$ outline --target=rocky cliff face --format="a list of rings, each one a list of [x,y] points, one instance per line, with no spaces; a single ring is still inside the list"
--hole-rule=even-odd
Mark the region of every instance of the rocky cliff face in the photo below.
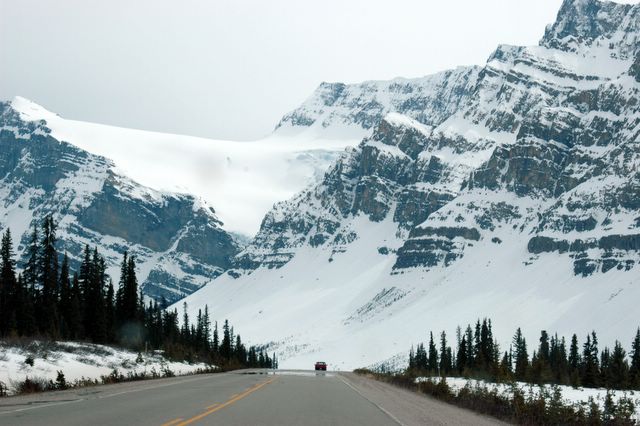
[[[110,161],[53,138],[44,121],[24,121],[10,103],[0,103],[0,200],[0,223],[3,228],[10,227],[14,236],[18,253],[23,253],[33,224],[40,223],[45,215],[52,213],[59,224],[60,250],[68,252],[74,267],[78,265],[85,244],[96,246],[106,257],[111,275],[117,281],[121,255],[125,249],[136,255],[139,267],[139,278],[145,294],[153,298],[174,301],[194,291],[229,267],[231,258],[238,252],[238,245],[230,235],[224,231],[212,208],[191,196],[158,192],[142,186],[118,173]]]
[[[275,207],[265,218],[257,238],[236,259],[236,268],[250,270],[260,266],[281,267],[302,247],[330,246],[335,253],[344,252],[358,236],[351,223],[362,215],[372,222],[391,221],[397,229],[396,249],[381,246],[380,250],[396,258],[394,270],[446,266],[463,256],[467,247],[498,239],[501,229],[515,230],[532,263],[541,252],[568,252],[576,274],[587,275],[615,268],[629,270],[639,261],[636,242],[640,220],[638,207],[640,122],[640,85],[637,78],[640,25],[640,7],[593,0],[566,0],[554,24],[548,27],[538,47],[499,46],[483,68],[461,68],[421,79],[357,84],[325,84],[302,106],[284,118],[279,126],[327,126],[337,122],[358,124],[374,131],[356,148],[348,151],[331,168],[318,185]],[[382,92],[390,102],[380,102]]]
[[[330,83],[323,82],[313,94],[299,107],[283,117],[277,126],[276,130],[299,129],[315,127],[321,130],[333,127],[355,127],[369,130],[378,125],[383,117],[388,113],[397,112],[428,125],[438,124],[458,109],[460,103],[473,89],[478,79],[479,67],[459,67],[459,68],[420,78],[412,79],[399,78],[389,81],[370,81],[358,84]]]

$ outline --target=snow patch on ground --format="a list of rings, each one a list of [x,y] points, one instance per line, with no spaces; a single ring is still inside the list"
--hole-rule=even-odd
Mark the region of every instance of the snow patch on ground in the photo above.
[[[560,390],[563,402],[568,405],[578,405],[588,403],[591,398],[603,409],[606,395],[608,390],[603,388],[594,388],[574,387],[563,385],[544,385],[540,386],[522,382],[516,382],[512,385],[510,384],[487,382],[482,380],[468,379],[460,377],[447,377],[446,381],[448,385],[455,393],[467,386],[471,389],[487,387],[490,390],[496,389],[499,395],[510,397],[513,395],[513,386],[515,386],[523,392],[525,396],[530,395],[536,396],[542,394],[553,395],[553,391],[555,386]],[[630,399],[634,402],[636,409],[636,419],[640,419],[640,392],[636,391],[610,390],[613,399],[616,403],[622,398],[626,398]],[[439,377],[419,377],[415,379],[416,383],[428,381],[437,382],[442,379]]]
[[[83,379],[93,380],[110,374],[115,370],[126,377],[128,373],[152,375],[153,370],[160,375],[168,369],[176,375],[192,374],[210,367],[203,363],[190,364],[168,360],[158,353],[142,354],[143,362],[136,362],[138,353],[123,349],[102,345],[72,342],[41,342],[35,341],[24,347],[13,346],[0,341],[0,381],[9,387],[9,392],[13,392],[15,383],[23,381],[27,378],[42,378],[55,381],[59,370],[64,373],[67,382]],[[28,365],[25,361],[29,355],[34,359],[34,366]]]

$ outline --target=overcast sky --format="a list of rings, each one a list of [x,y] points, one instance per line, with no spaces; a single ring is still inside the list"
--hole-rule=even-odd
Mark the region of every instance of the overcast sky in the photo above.
[[[269,133],[282,115],[300,104],[323,81],[359,82],[363,80],[421,76],[459,65],[482,64],[498,44],[536,45],[547,24],[553,21],[562,0],[331,0],[315,1],[293,0],[119,0],[99,1],[77,0],[0,0],[0,99],[22,95],[68,118],[143,129],[225,139],[255,139]]]

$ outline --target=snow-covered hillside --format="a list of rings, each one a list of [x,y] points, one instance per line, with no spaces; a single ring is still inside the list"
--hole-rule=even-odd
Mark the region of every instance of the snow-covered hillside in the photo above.
[[[453,337],[455,328],[483,317],[493,318],[495,336],[505,348],[518,325],[533,343],[541,330],[583,336],[595,328],[603,346],[618,339],[628,346],[640,322],[636,312],[640,294],[640,121],[640,5],[624,5],[594,0],[565,0],[554,24],[548,27],[538,47],[499,46],[481,70],[466,69],[471,78],[458,78],[463,69],[450,72],[446,110],[427,119],[416,112],[436,110],[442,96],[423,96],[424,103],[400,113],[375,107],[363,126],[374,130],[356,147],[347,150],[315,185],[276,205],[266,216],[256,237],[235,259],[234,268],[186,299],[193,311],[208,303],[216,318],[228,318],[242,330],[245,341],[268,344],[276,351],[283,367],[307,367],[320,358],[336,369],[366,366],[404,353],[413,342],[426,339],[429,330],[445,330]],[[285,118],[280,127],[321,126],[352,120],[363,107],[358,86],[324,85],[322,93]],[[394,84],[375,83],[373,91]]]

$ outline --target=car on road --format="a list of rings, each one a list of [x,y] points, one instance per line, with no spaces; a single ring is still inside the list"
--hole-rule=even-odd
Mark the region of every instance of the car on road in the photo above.
[[[327,369],[327,364],[324,362],[316,362],[315,365],[315,370],[318,371],[326,371]]]

